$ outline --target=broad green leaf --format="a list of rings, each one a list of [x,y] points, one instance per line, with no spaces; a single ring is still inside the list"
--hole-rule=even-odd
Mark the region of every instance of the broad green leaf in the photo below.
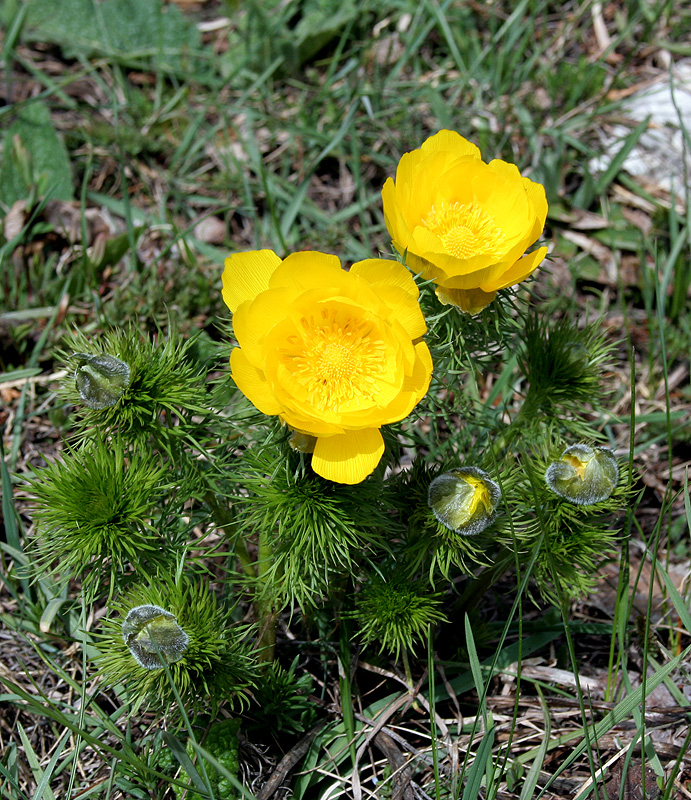
[[[24,25],[24,37],[34,40],[49,41],[61,45],[66,55],[105,55],[122,64],[132,64],[138,62],[152,63],[159,70],[188,75],[199,63],[196,53],[200,50],[200,36],[195,26],[181,12],[174,3],[164,4],[159,0],[65,0],[27,0],[28,9]]]
[[[73,184],[68,153],[65,146],[53,127],[48,107],[42,102],[36,101],[23,106],[5,132],[0,170],[0,202],[9,207],[15,202],[26,198],[32,186],[36,186],[40,194],[47,195],[52,199],[63,200],[73,200]]]

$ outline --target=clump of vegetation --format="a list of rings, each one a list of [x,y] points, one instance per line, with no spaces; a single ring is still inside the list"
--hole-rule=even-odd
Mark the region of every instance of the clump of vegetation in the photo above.
[[[633,129],[603,173],[593,168],[613,98],[630,95],[650,57],[642,43],[664,41],[667,53],[682,45],[688,13],[666,2],[601,5],[402,3],[345,4],[337,14],[321,0],[243,5],[227,15],[213,2],[198,12],[136,0],[126,21],[115,3],[63,2],[48,25],[45,0],[3,6],[6,97],[0,171],[0,389],[2,512],[0,619],[9,665],[0,678],[17,723],[0,758],[0,794],[18,800],[43,792],[68,797],[105,784],[108,797],[252,797],[266,797],[402,796],[413,791],[439,798],[574,796],[591,781],[621,794],[625,769],[645,775],[634,749],[615,787],[607,736],[629,722],[667,798],[689,777],[688,744],[658,753],[644,704],[657,686],[683,708],[691,620],[666,542],[683,558],[687,486],[679,478],[688,421],[677,397],[687,367],[688,221],[673,198],[641,190],[620,169],[645,127]],[[537,692],[544,719],[544,744],[532,747]],[[644,613],[635,586],[650,574]],[[556,769],[547,752],[571,747]]]

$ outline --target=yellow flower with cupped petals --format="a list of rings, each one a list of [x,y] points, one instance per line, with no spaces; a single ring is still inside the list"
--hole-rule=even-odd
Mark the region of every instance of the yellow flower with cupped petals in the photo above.
[[[403,155],[398,165],[395,180],[388,178],[382,192],[385,221],[395,247],[403,255],[411,268],[437,284],[436,293],[442,303],[455,305],[469,313],[477,313],[493,301],[498,290],[520,283],[535,270],[548,252],[544,246],[524,256],[525,251],[542,235],[548,208],[543,186],[521,176],[515,165],[499,160],[484,163],[478,148],[454,131],[442,130],[425,141],[421,148]]]
[[[337,257],[317,252],[297,252],[281,260],[272,250],[238,253],[226,259],[223,277],[223,299],[233,314],[234,333],[239,345],[230,355],[231,373],[239,389],[263,414],[276,415],[295,431],[298,449],[312,450],[312,469],[328,480],[349,484],[359,483],[375,469],[385,451],[380,426],[405,418],[428,391],[433,362],[422,337],[427,328],[418,303],[418,289],[406,267],[393,261],[370,259],[356,263],[346,273]]]

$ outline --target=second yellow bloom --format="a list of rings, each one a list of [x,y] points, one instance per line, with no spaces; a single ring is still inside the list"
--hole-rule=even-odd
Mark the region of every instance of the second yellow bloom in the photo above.
[[[517,284],[530,275],[545,257],[548,248],[542,247],[524,256],[524,252],[542,235],[547,213],[547,203],[543,186],[521,176],[515,165],[499,160],[483,163],[478,148],[454,131],[443,130],[425,141],[420,149],[404,154],[398,164],[395,181],[388,178],[382,192],[385,221],[395,247],[406,259],[409,266],[437,285],[436,293],[443,304],[453,304],[470,313],[477,313],[494,299],[498,290]]]

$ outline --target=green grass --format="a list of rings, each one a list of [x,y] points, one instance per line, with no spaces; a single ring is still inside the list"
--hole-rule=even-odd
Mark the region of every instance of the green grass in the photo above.
[[[437,586],[454,618],[397,660],[352,646],[338,605],[318,606],[324,575],[303,575],[295,594],[308,611],[284,615],[276,654],[286,670],[269,679],[294,699],[268,723],[252,706],[244,715],[247,773],[260,789],[292,746],[298,754],[284,781],[295,800],[346,796],[390,797],[402,774],[391,752],[410,757],[407,774],[432,798],[602,797],[615,751],[639,778],[645,764],[657,775],[660,797],[674,798],[691,780],[687,740],[671,754],[656,735],[657,687],[674,700],[674,731],[688,723],[689,587],[674,580],[676,564],[688,562],[691,508],[681,464],[689,459],[688,379],[691,212],[622,175],[619,161],[598,177],[588,164],[602,147],[600,132],[617,114],[620,93],[648,77],[652,52],[687,56],[691,11],[667,0],[604,4],[610,45],[601,52],[593,36],[594,3],[373,0],[339,7],[325,1],[208,3],[195,11],[139,0],[120,31],[113,1],[62,0],[59,16],[47,25],[44,0],[0,8],[5,97],[0,178],[0,370],[4,541],[0,542],[0,686],[0,795],[9,798],[173,798],[176,769],[161,770],[154,755],[164,741],[201,792],[208,786],[203,760],[191,763],[183,741],[189,735],[198,754],[205,745],[179,702],[184,729],[151,713],[135,713],[124,684],[108,689],[93,680],[97,622],[81,596],[79,576],[68,585],[32,579],[33,513],[25,484],[80,428],[58,388],[61,352],[74,350],[74,331],[95,342],[112,326],[165,335],[172,318],[184,339],[201,331],[186,361],[220,374],[228,354],[228,314],[219,293],[222,260],[232,252],[269,247],[281,255],[308,248],[335,253],[346,263],[392,252],[381,209],[381,186],[401,156],[441,127],[453,128],[480,146],[485,159],[504,158],[544,185],[551,206],[545,238],[553,242],[553,262],[529,288],[553,331],[553,316],[575,326],[596,319],[613,352],[605,377],[612,390],[607,409],[595,409],[587,425],[620,451],[637,489],[613,523],[620,536],[606,605],[604,583],[574,606],[553,574],[547,601],[533,587],[555,565],[516,546],[525,532],[510,519],[501,531],[502,567],[470,589],[460,578],[482,561],[482,554],[441,544],[435,558],[456,583]],[[407,439],[443,465],[492,436],[460,421],[481,410],[488,429],[515,408],[522,354],[487,350],[477,325],[458,333],[444,317],[433,327],[459,391],[451,408],[443,381],[426,417]],[[248,613],[252,568],[234,583],[220,579],[225,550],[192,559],[239,618]],[[377,537],[366,528],[354,543],[334,538],[322,519],[322,544],[333,563],[362,558]],[[172,505],[178,523],[168,545],[204,526],[201,489],[192,505]],[[261,425],[238,404],[217,434],[225,442],[249,429],[258,449]],[[399,512],[430,476],[427,472],[391,488]],[[508,304],[482,318],[509,338],[517,323]],[[562,684],[552,666],[599,680],[603,696],[594,698],[578,681]],[[529,504],[535,478],[506,470],[501,477]],[[337,521],[358,512],[337,493],[319,501]],[[258,452],[256,496],[274,497],[284,478],[262,485],[266,465]],[[282,543],[280,569],[300,571],[302,554]],[[280,520],[280,499],[240,519],[259,526],[267,513]],[[538,515],[532,545],[550,536],[549,520]],[[222,234],[208,238],[198,223],[217,218]],[[243,525],[215,516],[231,541]],[[620,147],[621,158],[643,130],[633,128]],[[422,565],[428,550],[412,539],[407,543]],[[645,234],[631,212],[635,207],[651,226]],[[371,528],[385,529],[379,505]],[[514,578],[493,584],[508,564]],[[346,596],[355,583],[344,580],[336,592]],[[633,193],[629,205],[615,186]],[[610,258],[615,278],[601,266]],[[394,523],[389,537],[405,536]]]

